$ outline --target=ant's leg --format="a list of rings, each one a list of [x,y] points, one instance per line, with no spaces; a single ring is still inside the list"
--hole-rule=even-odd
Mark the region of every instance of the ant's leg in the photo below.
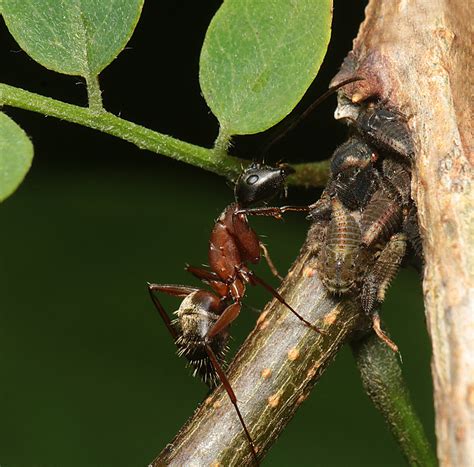
[[[240,214],[273,217],[280,220],[285,212],[310,212],[309,218],[316,219],[328,217],[331,211],[330,204],[330,197],[327,195],[321,197],[321,199],[311,205],[303,206],[293,206],[271,207],[263,207],[240,209],[235,212],[235,214]]]
[[[253,282],[262,286],[268,291],[279,301],[284,305],[299,319],[306,325],[321,335],[327,334],[309,322],[293,309],[284,299],[272,286],[268,284],[262,279],[257,276],[252,272],[248,270],[247,274],[251,283]]]
[[[185,268],[186,271],[189,272],[197,278],[201,280],[206,282],[213,281],[221,281],[221,280],[217,274],[213,271],[208,270],[203,268],[194,266],[187,264]]]
[[[211,338],[218,334],[226,328],[236,319],[240,312],[241,308],[241,302],[235,302],[227,307],[222,313],[214,324],[207,333],[206,337]]]
[[[254,459],[256,466],[260,465],[257,455],[253,440],[243,418],[237,403],[237,399],[235,394],[225,373],[218,361],[212,349],[209,344],[205,344],[205,348],[208,356],[212,364],[218,375],[220,380],[224,387],[227,393],[232,404],[233,404],[248,441],[250,446],[251,452]]]
[[[254,208],[240,209],[234,214],[240,214],[260,216],[264,216],[273,217],[277,219],[281,219],[283,213],[292,211],[299,212],[309,212],[311,208],[310,206],[283,206],[281,207],[260,207]]]
[[[263,253],[263,255],[273,275],[282,281],[284,279],[283,278],[279,273],[270,256],[268,249],[264,243],[260,242],[260,247]]]
[[[199,289],[191,287],[177,285],[157,284],[152,284],[148,283],[148,288],[150,295],[164,322],[174,339],[178,337],[177,333],[172,323],[160,302],[153,292],[163,292],[173,296],[181,297],[185,297],[194,292],[198,291]],[[206,352],[235,409],[249,443],[252,455],[257,466],[259,463],[254,444],[240,411],[235,394],[215,354],[209,344],[206,342],[205,347]],[[206,337],[206,341],[214,335],[218,333],[235,319],[240,310],[240,303],[235,303],[227,307],[211,329]],[[222,320],[220,319],[225,315],[226,319]],[[216,327],[220,320],[221,325]]]
[[[372,325],[373,329],[380,340],[382,340],[393,352],[398,353],[399,351],[398,347],[384,332],[381,328],[381,324],[380,317],[378,313],[379,312],[373,312],[372,315]]]
[[[178,337],[178,334],[172,323],[172,322],[161,303],[154,293],[155,292],[162,292],[172,296],[181,297],[185,297],[194,292],[198,291],[199,289],[191,287],[178,285],[162,284],[154,284],[148,283],[147,285],[150,296],[154,304],[163,320],[165,325],[175,341]]]
[[[226,296],[229,292],[227,283],[220,278],[217,273],[206,269],[189,265],[186,265],[185,270],[189,272],[197,278],[206,283],[220,296]]]

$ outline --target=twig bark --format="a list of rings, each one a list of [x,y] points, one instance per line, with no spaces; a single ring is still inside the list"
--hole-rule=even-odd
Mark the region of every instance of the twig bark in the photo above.
[[[367,79],[347,92],[354,101],[371,96],[386,97],[408,116],[416,147],[416,166],[414,172],[412,191],[418,207],[426,264],[424,279],[426,315],[433,348],[432,370],[434,382],[438,455],[441,466],[473,466],[474,460],[474,274],[472,242],[474,238],[474,199],[472,193],[472,130],[471,126],[473,35],[469,4],[463,0],[373,0],[367,7],[365,20],[354,43],[351,70],[344,66],[337,79],[341,80],[354,71]]]

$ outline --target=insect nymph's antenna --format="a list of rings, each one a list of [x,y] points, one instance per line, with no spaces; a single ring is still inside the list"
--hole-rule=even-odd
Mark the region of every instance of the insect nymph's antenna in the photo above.
[[[289,123],[287,127],[268,142],[262,152],[264,158],[265,155],[273,145],[279,141],[284,137],[292,130],[315,109],[325,100],[339,89],[344,86],[353,82],[365,79],[361,77],[353,77],[348,79],[347,79],[330,88],[324,93],[320,96],[308,107],[299,115],[296,115]]]

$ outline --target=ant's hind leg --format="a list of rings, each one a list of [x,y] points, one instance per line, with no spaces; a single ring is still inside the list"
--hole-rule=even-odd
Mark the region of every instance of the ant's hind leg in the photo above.
[[[226,328],[236,319],[240,312],[241,308],[241,302],[235,302],[227,307],[222,313],[214,324],[207,333],[206,338],[211,338],[223,331]]]
[[[171,320],[161,303],[155,294],[155,292],[162,292],[172,296],[179,297],[185,297],[194,292],[198,291],[199,289],[191,287],[179,285],[163,284],[156,284],[148,283],[147,285],[150,296],[157,310],[162,318],[164,323],[171,335],[175,341],[178,337],[178,333],[173,325]]]
[[[223,386],[229,397],[229,398],[235,409],[247,439],[249,443],[250,449],[256,466],[260,465],[258,458],[256,449],[252,438],[248,429],[238,406],[237,400],[236,396],[228,379],[223,369],[219,363],[215,354],[209,344],[205,345],[206,352]]]

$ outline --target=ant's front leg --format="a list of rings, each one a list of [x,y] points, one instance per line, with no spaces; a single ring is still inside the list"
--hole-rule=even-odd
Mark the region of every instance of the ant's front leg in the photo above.
[[[309,206],[284,206],[280,207],[268,207],[246,208],[237,210],[235,214],[241,214],[258,216],[262,216],[273,217],[277,219],[282,219],[282,215],[286,212],[309,212],[312,208]]]
[[[310,214],[306,218],[314,222],[318,222],[324,220],[330,220],[332,212],[332,203],[331,199],[334,197],[334,193],[331,197],[328,192],[325,192],[318,201],[309,206],[310,210]]]

